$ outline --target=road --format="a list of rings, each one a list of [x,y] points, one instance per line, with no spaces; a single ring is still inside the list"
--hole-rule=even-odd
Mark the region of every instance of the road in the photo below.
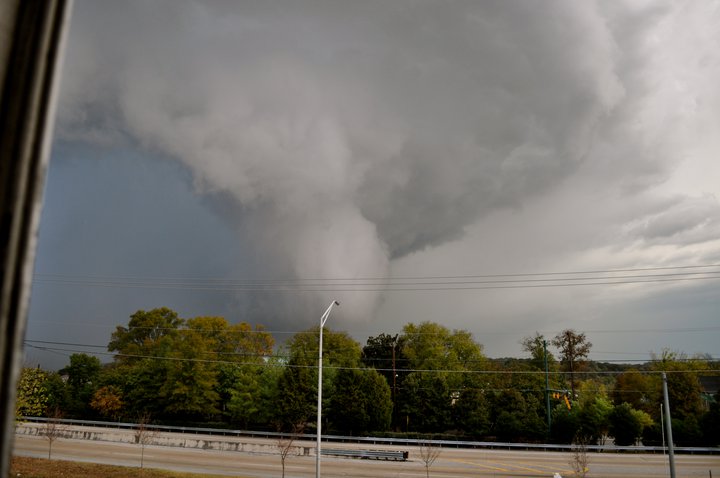
[[[564,477],[573,476],[569,465],[570,453],[451,449],[443,449],[429,471],[432,478],[497,477],[551,477],[557,471]],[[146,467],[213,475],[222,475],[249,478],[281,478],[281,466],[279,454],[269,454],[191,449],[157,446],[145,446],[144,463]],[[395,478],[422,478],[426,476],[424,464],[417,449],[409,446],[410,458],[407,462],[390,462],[322,457],[322,476],[328,478],[368,478],[372,477]],[[662,455],[634,454],[602,454],[590,453],[588,478],[652,478],[668,476],[667,458]],[[140,445],[95,441],[61,439],[54,442],[52,456],[56,459],[102,463],[126,466],[140,466]],[[720,476],[720,456],[678,455],[676,459],[677,478]],[[41,437],[15,435],[14,455],[47,458],[48,442]],[[288,456],[286,463],[286,478],[307,478],[315,476],[315,456]]]

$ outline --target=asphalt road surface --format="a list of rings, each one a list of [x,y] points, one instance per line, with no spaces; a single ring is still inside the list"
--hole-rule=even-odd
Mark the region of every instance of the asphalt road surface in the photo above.
[[[430,476],[434,478],[493,477],[552,477],[555,472],[565,477],[573,476],[569,462],[572,457],[569,453],[455,449],[443,449],[430,468]],[[222,475],[249,478],[281,478],[281,463],[279,454],[250,453],[179,448],[148,445],[144,452],[144,466],[149,467],[211,475]],[[424,478],[427,471],[418,449],[411,447],[402,447],[410,452],[410,459],[405,462],[392,462],[326,457],[322,457],[321,476],[328,478],[362,478],[371,477],[394,478]],[[662,455],[590,453],[588,478],[652,478],[669,476],[667,457]],[[52,459],[58,459],[139,467],[141,453],[140,445],[94,441],[59,439],[52,444]],[[696,477],[720,477],[720,456],[690,455],[676,455],[676,474],[677,478]],[[14,455],[48,458],[48,441],[41,437],[15,435]],[[289,456],[286,461],[286,478],[315,477],[315,456]]]

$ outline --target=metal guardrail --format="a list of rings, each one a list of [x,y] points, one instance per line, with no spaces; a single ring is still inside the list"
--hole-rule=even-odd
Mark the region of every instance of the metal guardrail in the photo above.
[[[322,438],[324,442],[347,443],[352,443],[364,445],[413,446],[426,445],[430,443],[434,446],[449,448],[473,448],[536,451],[551,451],[566,452],[573,451],[573,446],[569,444],[546,444],[490,442],[454,440],[438,440],[371,437],[354,437],[323,434]],[[158,425],[144,425],[145,428],[160,432],[199,434],[218,436],[226,436],[275,439],[298,437],[284,433],[240,430],[234,430]],[[660,446],[625,446],[603,445],[587,445],[587,451],[609,453],[667,453],[667,448]],[[133,430],[139,425],[133,423],[94,421],[67,419],[54,420],[68,425],[87,426]],[[699,454],[720,455],[720,447],[675,447],[674,452],[680,454]],[[21,417],[22,421],[45,423],[48,419],[40,417]],[[316,434],[306,434],[298,438],[302,440],[316,440]]]
[[[337,449],[321,449],[321,455],[336,456],[341,457],[363,459],[387,460],[398,461],[407,461],[410,452],[404,451],[367,450]]]

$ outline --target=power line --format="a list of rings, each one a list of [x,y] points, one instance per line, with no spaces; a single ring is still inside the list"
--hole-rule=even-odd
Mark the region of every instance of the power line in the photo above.
[[[145,330],[168,331],[190,330],[201,333],[228,334],[228,335],[247,334],[292,335],[317,334],[316,328],[312,328],[308,330],[277,330],[251,329],[239,331],[195,328],[188,328],[141,326],[111,325],[105,325],[80,322],[66,322],[64,321],[60,324],[55,321],[34,320],[33,322],[50,324],[81,326],[88,326],[92,325],[100,327],[116,329],[119,327],[124,328],[126,333],[131,330]],[[621,334],[634,333],[691,333],[720,331],[720,326],[707,326],[705,327],[681,327],[646,329],[605,329],[585,330],[582,332],[586,334],[597,333]],[[479,336],[502,335],[517,335],[516,333],[506,332],[490,332],[478,334]],[[429,335],[438,335],[443,332],[413,332],[404,335],[420,336]],[[465,329],[458,329],[464,331],[469,331]]]
[[[277,353],[269,354],[245,352],[206,351],[201,353],[208,355],[217,354],[215,355],[250,357],[266,357],[271,356],[276,358],[287,359],[291,358],[292,354],[285,354]],[[24,341],[28,345],[34,344],[51,345],[107,349],[107,345],[76,343],[27,339]],[[609,363],[628,363],[632,362],[643,363],[655,363],[664,361],[660,358],[656,359],[651,358],[641,359],[593,359],[587,358],[584,362]],[[457,360],[456,363],[461,364],[467,364],[491,362],[498,363],[508,359],[504,357],[498,358],[485,357],[480,359]],[[392,358],[371,357],[367,359],[373,362],[385,362],[408,363],[412,359],[400,357]],[[627,352],[596,352],[596,353],[620,355],[649,355],[645,353]],[[674,361],[681,362],[692,362],[698,360],[706,360],[706,357],[698,358],[689,357],[687,358],[675,358]],[[508,357],[512,359],[522,361],[529,361],[533,359],[529,358],[524,358]],[[707,354],[708,360],[715,360],[715,356],[720,354]]]
[[[581,279],[567,279],[563,282],[555,281],[551,283],[532,283],[546,280],[508,281],[474,282],[469,285],[453,282],[438,284],[427,283],[401,284],[390,283],[386,284],[361,285],[301,286],[208,286],[185,284],[128,283],[118,282],[105,283],[82,281],[37,281],[41,282],[107,288],[182,290],[228,292],[380,292],[455,291],[518,289],[533,289],[609,285],[622,285],[652,283],[699,281],[720,279],[720,271],[718,275],[699,277],[651,278],[656,276],[648,276],[644,279],[626,280],[617,280],[613,278]],[[512,286],[501,282],[515,282]],[[571,280],[577,281],[584,280],[586,282],[567,282]],[[485,283],[494,285],[480,285]]]
[[[234,361],[188,357],[155,356],[151,355],[112,353],[114,352],[90,352],[95,355],[125,358],[146,359],[166,361],[232,365],[239,366],[261,366],[312,369],[317,365],[309,365],[293,364],[285,362],[270,362],[266,361],[250,362],[238,362]],[[497,370],[417,369],[403,369],[341,366],[323,365],[324,368],[339,370],[355,370],[359,371],[373,369],[379,372],[395,372],[400,370],[404,373],[436,373],[486,375],[490,374],[509,375],[544,375],[546,371],[536,370]],[[639,373],[649,374],[662,372],[671,373],[718,373],[718,370],[708,369],[706,370],[663,370],[639,371]],[[48,347],[32,345],[26,341],[26,346],[36,349],[50,351],[80,353],[87,353],[86,351],[55,347]],[[574,375],[619,375],[625,371],[574,371]],[[549,375],[567,375],[568,371],[550,371]]]
[[[47,341],[26,339],[25,341],[26,345],[35,344],[59,345],[66,346],[72,346],[88,348],[101,348],[106,349],[108,345],[99,345],[87,344],[73,343],[61,342]]]
[[[560,275],[603,274],[634,272],[641,272],[694,269],[720,268],[720,264],[706,264],[704,265],[689,265],[657,267],[573,271],[558,271],[527,273],[508,273],[464,275],[448,275],[381,277],[344,278],[339,277],[329,278],[305,278],[234,279],[178,277],[155,277],[123,276],[81,275],[76,277],[99,280],[130,280],[173,281],[182,280],[195,281],[243,283],[285,283],[331,281],[374,281],[397,280],[428,280],[451,279],[488,278],[546,276]],[[62,274],[37,272],[34,277],[38,278],[49,277],[60,278],[72,276]]]
[[[270,357],[281,359],[290,359],[293,355],[278,353],[269,354],[245,352],[205,351],[199,353],[206,355],[265,358]],[[589,359],[583,360],[583,362],[593,362],[603,364],[628,364],[632,363],[645,364],[658,363],[663,361],[663,359],[654,359],[650,358],[640,359]],[[92,348],[107,349],[107,345],[101,345],[48,341],[26,339],[25,343],[29,346],[35,344],[78,347],[85,348]],[[506,358],[497,358],[486,357],[479,359],[459,360],[453,363],[465,365],[470,364],[495,363],[500,363],[506,360]],[[413,359],[398,357],[394,358],[378,358],[372,357],[367,359],[373,363],[390,363],[394,362],[400,364],[409,363]],[[708,358],[677,358],[673,360],[677,362],[691,362],[699,360],[716,360],[717,354],[708,354]],[[518,360],[521,363],[530,362],[532,358],[520,358],[510,357],[514,360]],[[635,353],[631,352],[617,352],[614,354],[623,355],[631,355]]]
[[[74,276],[36,273],[36,282],[95,287],[116,288],[164,289],[211,291],[294,292],[379,292],[465,290],[477,290],[568,287],[602,285],[616,285],[667,282],[679,282],[720,279],[720,271],[680,272],[654,273],[661,271],[716,268],[716,265],[689,266],[625,269],[598,271],[555,272],[515,274],[497,274],[454,276],[430,276],[374,278],[294,279],[240,280],[218,279],[148,278],[96,276]],[[650,274],[624,274],[628,272],[654,272]]]

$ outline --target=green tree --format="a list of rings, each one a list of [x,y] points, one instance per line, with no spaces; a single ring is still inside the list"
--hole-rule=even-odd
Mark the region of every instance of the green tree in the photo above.
[[[449,387],[446,378],[446,374],[431,372],[413,372],[408,375],[398,396],[398,408],[404,420],[404,427],[406,431],[416,431],[426,433],[434,433],[446,431],[452,427],[452,417],[451,413],[452,399]]]
[[[561,364],[565,371],[569,372],[572,395],[574,400],[575,395],[575,372],[581,368],[592,346],[592,344],[586,338],[584,333],[578,333],[572,329],[566,329],[558,334],[552,341],[553,345],[560,350]]]
[[[552,426],[551,435],[554,442],[568,444],[572,443],[578,435],[580,428],[579,409],[575,408],[568,409],[564,403],[558,403],[552,411]]]
[[[317,397],[317,378],[319,327],[315,326],[309,330],[295,334],[286,344],[289,355],[289,361],[278,383],[278,399],[281,405],[277,414],[277,420],[284,429],[291,429],[301,423],[308,422],[316,415]],[[329,400],[333,395],[334,383],[339,368],[355,368],[360,366],[361,346],[345,332],[338,332],[323,328],[323,407],[329,407]]]
[[[118,352],[117,360],[128,362],[142,359],[142,358],[166,355],[166,347],[162,346],[166,344],[161,338],[173,335],[184,324],[184,320],[180,318],[176,312],[166,307],[161,307],[147,311],[139,310],[132,315],[127,327],[118,326],[112,336],[108,348],[112,352]]]
[[[260,398],[260,381],[262,377],[262,366],[234,365],[224,364],[220,367],[218,380],[220,385],[221,395],[228,395],[222,399],[227,413],[233,422],[239,422],[243,428],[248,428],[250,424],[255,423],[263,404]]]
[[[403,353],[409,362],[409,368],[417,370],[479,370],[486,366],[486,360],[482,352],[482,346],[474,341],[472,334],[464,330],[457,330],[451,331],[442,325],[432,322],[424,322],[418,325],[409,322],[403,329]]]
[[[247,428],[257,417],[260,411],[259,386],[264,360],[271,355],[275,339],[260,326],[253,327],[245,322],[231,325],[224,318],[203,316],[186,320],[187,330],[181,330],[174,340],[184,337],[187,341],[191,335],[196,343],[195,349],[202,352],[196,357],[184,357],[194,363],[195,372],[199,372],[213,392],[210,396],[205,388],[199,391],[204,397],[206,410],[213,414],[222,409],[229,418]]]
[[[118,387],[126,404],[124,412],[130,416],[148,413],[161,419],[205,419],[219,416],[222,410],[227,418],[247,424],[256,411],[259,368],[272,353],[273,337],[260,326],[253,327],[243,322],[231,325],[222,317],[202,316],[184,320],[174,310],[163,307],[146,311],[140,310],[131,316],[127,327],[117,327],[111,338],[108,349],[118,353],[114,366],[109,368],[104,384]]]
[[[547,423],[545,393],[545,377],[526,361],[514,359],[507,359],[502,362],[495,362],[493,366],[497,373],[490,375],[485,375],[489,388],[497,390],[490,395],[492,426],[492,432],[509,441],[516,441],[521,440],[532,441],[546,438],[547,430]],[[511,431],[501,429],[506,426],[510,427]],[[554,382],[550,382],[551,388],[555,388]]]
[[[46,411],[50,397],[46,384],[48,377],[48,373],[40,368],[29,368],[27,367],[22,369],[20,378],[17,389],[16,408],[16,417],[27,416],[36,417],[43,416]]]
[[[131,315],[127,327],[118,326],[112,336],[107,348],[112,352],[117,352],[114,365],[108,369],[104,375],[104,385],[113,385],[118,387],[126,403],[124,414],[129,417],[140,416],[147,414],[158,417],[165,415],[169,388],[167,384],[170,374],[170,361],[179,359],[174,349],[176,345],[174,339],[186,322],[174,311],[164,306],[147,311],[139,310]]]
[[[333,429],[344,434],[355,435],[372,431],[386,431],[390,424],[392,406],[390,389],[385,379],[375,369],[343,369],[338,372],[335,382],[335,389],[329,403],[328,416]]]
[[[362,370],[363,382],[366,399],[366,408],[368,411],[369,419],[366,426],[367,431],[385,431],[389,429],[391,423],[393,404],[391,397],[391,391],[385,379],[373,369]],[[336,391],[336,396],[341,394]]]
[[[158,391],[159,398],[164,407],[165,413],[178,417],[206,418],[218,414],[219,396],[218,392],[217,367],[208,360],[208,352],[212,350],[214,342],[195,329],[185,329],[172,336],[170,347],[171,351],[168,355],[169,360],[165,361],[167,372],[166,379]]]
[[[612,391],[612,396],[613,402],[617,405],[624,403],[628,403],[635,409],[642,410],[649,413],[654,412],[659,401],[660,397],[658,393],[658,383],[636,369],[630,369],[617,376],[615,384]]]
[[[258,423],[266,425],[273,423],[273,417],[275,413],[277,398],[279,394],[278,388],[280,378],[283,372],[283,368],[280,364],[278,358],[269,359],[262,371],[259,381],[259,385],[257,399],[261,403],[260,410],[257,416]]]
[[[557,361],[551,352],[545,346],[549,344],[546,340],[544,336],[537,332],[532,336],[524,337],[520,342],[524,351],[530,354],[531,358],[531,363],[533,367],[539,370],[545,370],[545,356],[547,353],[547,358],[548,370],[552,371],[557,369]]]
[[[103,369],[100,379],[101,386],[112,386],[123,399],[124,406],[121,412],[121,416],[129,420],[133,420],[137,417],[146,414],[161,418],[165,412],[165,403],[160,397],[160,389],[166,383],[168,375],[168,359],[164,356],[160,355],[156,357],[134,358],[130,359],[119,357],[114,362]]]
[[[613,411],[609,414],[609,433],[614,439],[616,445],[623,446],[634,445],[642,435],[643,429],[643,423],[641,418],[629,404],[624,403],[614,407]]]
[[[59,410],[62,412],[69,409],[69,405],[72,399],[71,398],[69,388],[58,372],[48,372],[44,384],[45,389],[47,390],[48,396],[47,408],[50,410]]]
[[[703,445],[703,431],[701,427],[700,420],[694,415],[687,415],[684,419],[672,418],[673,435],[674,441],[680,446],[699,446]]]
[[[672,416],[683,421],[692,416],[694,423],[698,422],[703,412],[702,390],[697,371],[707,368],[707,362],[700,358],[689,358],[686,354],[665,349],[660,356],[652,354],[653,362],[653,368],[657,371],[666,371],[668,394]],[[661,390],[662,383],[658,379],[657,384],[658,390]],[[657,392],[658,402],[661,398],[661,391]]]
[[[100,360],[96,357],[83,353],[75,353],[70,356],[70,364],[59,372],[62,375],[67,375],[67,380],[66,384],[70,398],[66,411],[71,416],[80,418],[85,417],[89,414],[90,402],[96,389],[98,388],[98,381],[102,366]]]
[[[125,399],[126,406],[123,415],[127,417],[135,417],[147,413],[160,418],[164,413],[164,403],[159,399],[160,389],[166,382],[168,373],[165,360],[146,358],[129,364],[123,363],[112,369],[112,378],[107,379],[109,383],[116,385],[120,388],[122,395]]]
[[[291,359],[278,379],[276,410],[273,420],[280,431],[291,431],[299,425],[308,423],[316,412],[317,388],[317,376],[315,371],[303,365],[299,365]]]
[[[614,408],[613,404],[605,397],[601,396],[596,396],[592,401],[588,401],[584,403],[580,403],[580,409],[578,413],[578,431],[579,437],[583,443],[595,444],[609,434],[609,418]]]
[[[394,395],[398,386],[402,386],[402,381],[407,373],[405,371],[408,366],[407,360],[403,352],[405,339],[398,335],[379,334],[381,335],[374,337],[369,337],[366,344],[363,348],[361,357],[364,365],[370,367],[377,369],[386,380]]]
[[[522,441],[534,441],[543,437],[546,431],[546,425],[544,420],[537,412],[542,409],[542,402],[536,393],[523,393],[514,387],[494,393],[492,401],[492,431],[500,440],[509,442]]]
[[[210,358],[221,360],[246,364],[247,363],[257,364],[262,362],[265,358],[271,355],[274,343],[272,335],[265,331],[263,327],[258,325],[254,328],[248,323],[242,322],[230,325],[224,317],[203,316],[186,320],[186,327],[203,338],[206,345],[206,352]]]
[[[408,369],[417,370],[406,377],[396,398],[398,414],[396,423],[412,430],[427,432],[441,432],[454,428],[452,407],[457,401],[463,387],[463,373],[457,372],[484,370],[487,366],[487,361],[482,352],[482,346],[476,342],[467,330],[450,330],[442,325],[432,322],[424,322],[418,325],[410,323],[404,326],[402,340],[404,344],[402,351],[408,362]]]
[[[491,414],[491,399],[493,392],[489,389],[493,388],[486,374],[463,374],[462,387],[452,405],[452,420],[457,428],[470,436],[478,439],[490,434],[492,425]]]
[[[73,390],[78,391],[82,390],[86,387],[96,382],[101,371],[102,365],[98,358],[84,353],[76,353],[69,356],[70,362],[68,366],[61,370],[61,373],[68,374],[67,383]]]
[[[381,334],[379,336],[373,337],[369,337],[366,344],[362,350],[362,361],[365,366],[377,369],[385,379],[390,387],[393,405],[392,416],[391,422],[394,428],[399,429],[401,425],[400,415],[397,408],[397,401],[398,390],[402,389],[404,380],[409,372],[407,371],[409,363],[403,352],[405,344],[405,337],[397,334],[393,335]]]
[[[360,344],[350,337],[347,333],[323,328],[323,363],[324,367],[323,374],[326,366],[330,372],[334,367],[358,367],[361,362],[361,349]],[[291,360],[295,361],[298,365],[317,366],[318,360],[319,327],[316,326],[308,330],[296,334],[288,341],[287,345]]]
[[[464,432],[473,437],[478,438],[482,437],[490,433],[491,424],[490,411],[490,405],[488,400],[486,391],[476,385],[470,385],[463,388],[453,408],[453,420],[457,427]]]
[[[227,353],[234,355],[238,361],[245,363],[262,363],[264,360],[272,355],[275,342],[273,336],[261,325],[257,325],[253,328],[249,323],[241,322],[229,326],[229,340],[223,343],[221,350]]]

